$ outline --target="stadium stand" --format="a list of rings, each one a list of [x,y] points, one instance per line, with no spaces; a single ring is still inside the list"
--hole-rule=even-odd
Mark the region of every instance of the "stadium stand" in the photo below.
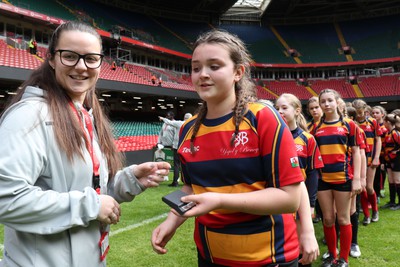
[[[112,125],[114,129],[115,143],[120,151],[126,152],[127,151],[145,150],[152,149],[157,143],[158,135],[161,128],[162,124],[161,122],[154,122],[154,123],[135,121],[113,121]]]
[[[389,96],[400,95],[400,75],[387,75],[389,76],[375,77],[360,77],[358,80],[358,84],[362,91],[366,97]]]
[[[352,55],[355,60],[376,59],[396,57],[400,57],[400,51],[398,48],[398,43],[400,39],[400,34],[398,24],[398,15],[393,16],[389,16],[377,18],[372,18],[338,23],[342,26],[341,27],[344,36],[348,44],[353,48],[355,53]]]
[[[342,98],[356,98],[356,96],[354,90],[352,86],[349,82],[347,82],[345,78],[342,78],[338,79],[317,80],[310,81],[310,87],[317,93],[318,93],[324,89],[328,88],[333,89],[337,91],[341,94]]]

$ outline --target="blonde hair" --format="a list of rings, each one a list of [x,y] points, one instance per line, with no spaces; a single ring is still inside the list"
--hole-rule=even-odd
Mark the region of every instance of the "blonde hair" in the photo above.
[[[294,95],[289,93],[285,93],[281,95],[280,95],[277,100],[281,98],[285,98],[289,103],[295,110],[298,109],[300,110],[299,114],[295,115],[295,118],[297,126],[304,130],[308,132],[307,126],[307,122],[302,112],[302,106],[300,100]]]
[[[387,114],[386,109],[381,106],[377,105],[377,106],[372,107],[372,111],[374,109],[378,109],[383,115],[384,118]]]
[[[358,110],[359,109],[366,109],[367,107],[367,103],[364,101],[360,99],[357,99],[353,101],[352,104],[354,108]]]

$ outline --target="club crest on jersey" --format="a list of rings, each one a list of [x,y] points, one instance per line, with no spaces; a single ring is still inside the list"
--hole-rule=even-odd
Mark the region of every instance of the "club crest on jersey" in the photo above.
[[[296,144],[296,151],[298,152],[302,152],[304,148],[303,149],[303,145]]]
[[[241,143],[241,145],[245,145],[249,140],[247,134],[247,132],[239,132],[236,137],[235,140],[235,147],[239,146]]]
[[[293,157],[291,158],[290,159],[291,165],[294,169],[294,167],[298,167],[299,166],[299,162],[298,157]]]

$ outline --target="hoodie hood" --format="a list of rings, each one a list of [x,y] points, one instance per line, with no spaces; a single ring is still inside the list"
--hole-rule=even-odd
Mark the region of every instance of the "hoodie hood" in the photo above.
[[[23,94],[21,99],[25,99],[35,97],[39,97],[44,98],[46,94],[46,92],[42,89],[38,87],[31,86],[27,86],[24,93]]]

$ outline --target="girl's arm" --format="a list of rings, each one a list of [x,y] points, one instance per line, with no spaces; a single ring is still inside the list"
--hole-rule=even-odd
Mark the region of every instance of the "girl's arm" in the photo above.
[[[186,220],[187,218],[177,215],[176,212],[172,212],[172,208],[168,215],[166,220],[163,222],[153,231],[151,241],[154,251],[159,254],[163,254],[167,253],[167,249],[165,247],[169,241],[174,235],[178,227],[182,225]],[[189,185],[185,185],[182,187],[182,191],[189,194],[193,193],[192,189]]]
[[[299,260],[303,264],[309,264],[316,259],[319,255],[319,248],[318,243],[316,239],[313,225],[311,215],[311,211],[309,203],[309,198],[305,184],[302,181],[301,186],[301,195],[300,206],[297,213],[298,213],[300,223],[298,224],[298,228],[300,247],[300,253],[302,254],[302,258]]]
[[[290,213],[293,213],[297,211],[300,204],[301,190],[300,182],[298,183],[278,188],[264,188],[266,189],[251,192],[241,193],[217,193],[211,192],[195,195],[186,196],[182,198],[182,202],[195,202],[197,205],[183,215],[186,217],[199,216],[207,213],[213,210],[220,209],[224,209],[258,215]]]
[[[381,136],[376,136],[375,139],[375,151],[374,158],[372,160],[371,166],[374,167],[378,167],[379,165],[379,159],[382,146]]]
[[[352,154],[353,160],[352,158],[353,164],[353,173],[352,190],[352,194],[356,194],[360,193],[362,189],[361,186],[360,180],[361,170],[361,157],[360,150],[359,146],[352,146]]]

